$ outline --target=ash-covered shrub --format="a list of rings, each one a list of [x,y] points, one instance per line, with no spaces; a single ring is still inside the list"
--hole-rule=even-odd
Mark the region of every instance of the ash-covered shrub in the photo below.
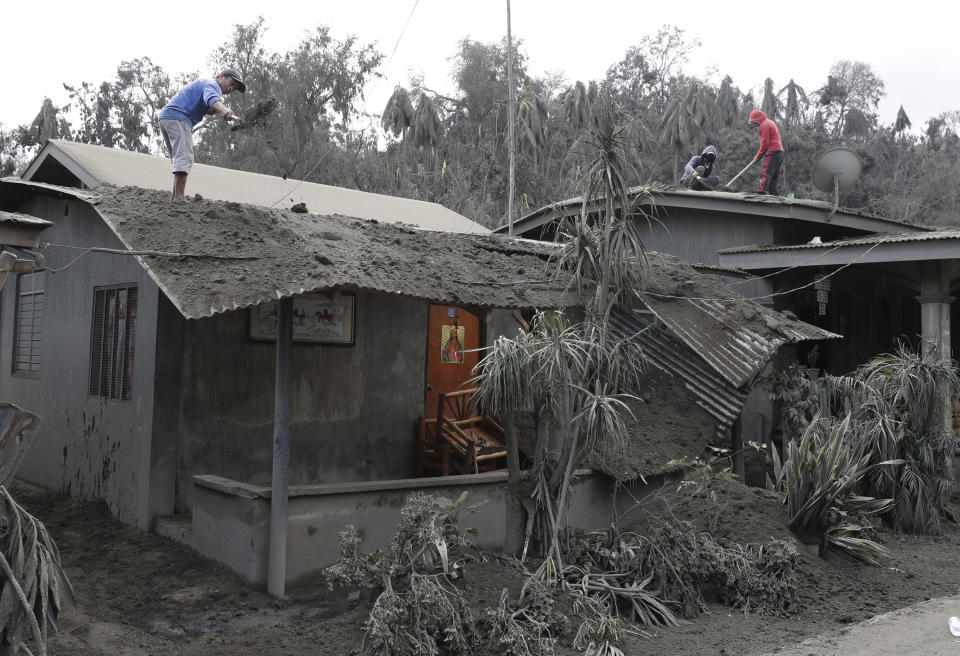
[[[698,532],[685,523],[675,522],[663,526],[648,536],[613,529],[586,534],[576,552],[578,564],[567,572],[577,579],[584,592],[605,598],[615,608],[627,607],[636,619],[645,625],[668,625],[677,623],[677,617],[694,617],[706,610],[705,594],[731,606],[765,615],[788,616],[795,612],[797,597],[796,566],[798,554],[792,546],[779,540],[753,545],[720,545],[710,533]]]
[[[551,656],[558,636],[568,629],[568,618],[557,607],[553,591],[543,583],[532,577],[528,577],[516,601],[512,603],[508,598],[508,590],[503,590],[498,607],[487,610],[484,624],[487,629],[487,643],[491,652],[505,656]]]
[[[379,587],[383,588],[364,626],[364,637],[359,648],[352,652],[360,656],[459,656],[473,653],[480,643],[476,620],[453,581],[460,578],[466,542],[457,529],[457,510],[466,497],[465,493],[455,501],[414,492],[404,505],[395,537],[389,547],[365,555],[360,549],[361,536],[353,525],[340,534],[340,559],[324,572],[330,585]]]

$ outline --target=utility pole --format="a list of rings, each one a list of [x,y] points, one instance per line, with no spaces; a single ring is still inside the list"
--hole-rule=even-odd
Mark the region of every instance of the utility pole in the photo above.
[[[510,0],[506,0],[507,14],[507,35],[508,39],[507,50],[508,123],[509,166],[508,201],[507,215],[508,221],[508,235],[512,237],[514,233],[514,208],[516,153],[514,93],[513,72],[513,52],[512,41]]]

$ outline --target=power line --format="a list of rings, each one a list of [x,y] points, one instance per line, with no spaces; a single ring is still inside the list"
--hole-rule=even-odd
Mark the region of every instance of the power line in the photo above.
[[[804,285],[792,289],[754,297],[743,297],[747,300],[757,301],[763,299],[767,299],[794,293],[812,286],[835,275],[844,269],[856,263],[875,249],[882,244],[894,241],[890,239],[888,240],[880,240],[863,253],[852,260],[818,279]],[[669,295],[646,291],[645,294],[661,298],[696,301],[714,301],[721,302],[731,300],[727,298],[692,297]],[[782,271],[787,271],[797,266],[784,268]]]
[[[419,3],[419,0],[414,0],[413,5],[406,21],[396,41],[392,51],[386,63],[383,68],[384,72],[389,67],[410,22]],[[270,206],[272,208],[289,196],[312,174],[323,160],[321,157],[317,162],[303,178],[289,191],[282,196]],[[361,114],[365,113],[367,100],[367,96],[375,91],[381,78],[377,77],[368,93],[364,93],[364,100],[360,110]]]

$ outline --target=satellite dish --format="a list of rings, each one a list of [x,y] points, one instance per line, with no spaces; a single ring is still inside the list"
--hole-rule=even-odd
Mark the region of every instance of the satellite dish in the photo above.
[[[812,177],[814,185],[820,190],[826,193],[834,193],[834,205],[825,220],[830,221],[839,206],[839,192],[851,189],[856,183],[860,175],[862,167],[859,157],[853,150],[843,147],[835,147],[826,151],[818,157],[813,166]]]

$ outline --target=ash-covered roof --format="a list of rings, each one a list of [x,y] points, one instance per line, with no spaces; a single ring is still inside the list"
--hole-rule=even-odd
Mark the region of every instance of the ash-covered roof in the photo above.
[[[490,235],[438,232],[405,225],[346,217],[296,213],[231,202],[208,200],[172,204],[167,192],[131,187],[116,188],[100,187],[94,207],[129,250],[183,254],[183,257],[138,255],[139,260],[185,318],[201,318],[307,292],[345,288],[408,296],[437,302],[490,307],[518,308],[561,305],[562,285],[552,280],[548,249],[542,244]]]
[[[689,347],[707,362],[734,387],[739,388],[752,382],[783,344],[809,340],[833,339],[841,336],[792,318],[737,294],[716,277],[700,275],[688,264],[674,256],[650,252],[647,291],[640,301]]]
[[[380,194],[195,163],[190,173],[187,192],[208,198],[252,204],[267,207],[289,208],[293,203],[305,203],[308,210],[328,215],[337,214],[387,222],[401,222],[429,229],[470,233],[489,233],[487,228],[437,203]],[[102,184],[117,186],[134,186],[165,191],[171,188],[171,168],[169,160],[151,155],[66,140],[52,139],[43,147],[23,174],[25,180],[52,181],[63,185],[64,169],[88,187],[96,189]]]
[[[630,189],[630,194],[635,197],[649,194],[654,206],[717,212],[726,212],[838,225],[870,232],[883,232],[895,230],[902,232],[921,232],[935,229],[880,216],[856,208],[840,208],[828,219],[833,207],[832,203],[815,199],[791,198],[750,193],[738,193],[722,191],[693,191],[688,189],[655,185],[650,187],[638,186]],[[557,211],[568,214],[578,210],[582,202],[582,197],[575,197],[544,206],[526,215],[515,222],[515,231],[523,233],[553,219]],[[493,232],[506,233],[507,227],[502,225]]]
[[[0,223],[16,224],[21,225],[35,227],[44,227],[53,225],[52,222],[30,215],[13,212],[9,212],[0,210]]]
[[[841,248],[867,245],[867,246],[890,243],[909,243],[931,241],[940,241],[960,239],[960,230],[933,230],[928,232],[914,233],[885,233],[875,234],[859,237],[852,237],[826,242],[784,245],[749,245],[723,249],[716,252],[720,254],[730,254],[756,252],[766,252],[801,249],[826,249]]]

